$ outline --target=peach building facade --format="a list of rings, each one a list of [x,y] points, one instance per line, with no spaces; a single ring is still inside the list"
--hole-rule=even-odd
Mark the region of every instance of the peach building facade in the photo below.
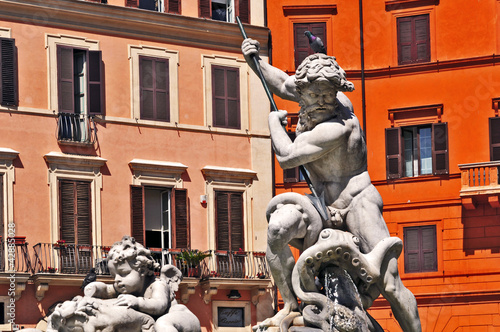
[[[265,262],[266,227],[265,208],[272,195],[271,145],[267,125],[269,106],[259,80],[252,74],[239,50],[242,38],[234,19],[237,14],[243,19],[248,34],[260,40],[263,46],[263,56],[267,57],[268,30],[265,26],[264,1],[256,0],[200,1],[196,0],[160,1],[137,0],[79,1],[74,0],[24,1],[0,1],[1,90],[0,123],[0,191],[2,254],[0,281],[1,324],[9,323],[9,303],[15,297],[15,323],[26,327],[43,326],[43,318],[54,304],[81,294],[80,284],[92,267],[97,270],[98,280],[111,281],[105,262],[107,249],[124,235],[132,235],[151,250],[157,262],[177,264],[186,276],[177,295],[200,319],[203,331],[251,331],[250,326],[274,313],[272,284]],[[188,249],[203,251],[209,255],[191,269],[178,257]],[[239,318],[229,326],[224,318],[231,310]],[[232,289],[240,291],[236,296],[228,296]],[[16,251],[14,262],[9,250]]]
[[[428,0],[326,1],[317,0],[305,2],[284,0],[267,2],[268,24],[273,39],[272,64],[292,75],[304,56],[311,52],[304,31],[308,30],[321,37],[329,55],[334,55],[357,89],[348,95],[365,132],[368,150],[368,168],[372,181],[384,199],[384,217],[392,236],[399,236],[404,242],[404,250],[399,259],[400,274],[405,285],[416,295],[423,331],[495,331],[500,329],[500,245],[500,186],[498,180],[500,131],[498,111],[500,88],[498,81],[499,25],[500,2],[495,0],[477,2]],[[275,193],[290,191],[307,192],[307,186],[296,170],[283,171],[275,161]],[[381,297],[374,304],[369,313],[388,331],[401,331],[387,302]],[[288,129],[293,137],[299,109],[297,104],[277,99],[278,108],[287,110],[290,115]]]

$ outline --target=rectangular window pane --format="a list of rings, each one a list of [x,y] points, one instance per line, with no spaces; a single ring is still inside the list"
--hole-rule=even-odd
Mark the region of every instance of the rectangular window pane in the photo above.
[[[141,118],[146,119],[154,119],[153,98],[153,92],[151,91],[144,90],[142,93],[141,99],[142,103],[141,114]]]
[[[405,176],[408,177],[412,177],[414,173],[413,168],[413,161],[414,163],[413,152],[414,149],[413,144],[413,131],[411,130],[404,130],[403,132],[404,146],[404,156]]]
[[[420,173],[423,175],[432,174],[432,147],[431,128],[420,128],[419,131],[420,158]]]

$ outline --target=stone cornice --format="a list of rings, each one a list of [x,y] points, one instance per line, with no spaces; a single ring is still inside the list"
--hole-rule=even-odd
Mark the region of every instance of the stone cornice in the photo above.
[[[169,43],[241,53],[240,47],[242,40],[237,24],[145,10],[83,1],[71,0],[0,0],[0,19],[8,21],[15,21],[40,26],[47,26],[75,30],[82,30],[94,33],[130,38],[148,40],[165,43]],[[269,33],[268,28],[249,25],[245,25],[247,34],[261,42],[261,54],[268,55],[267,44]]]
[[[439,0],[388,0],[390,1],[385,1],[385,7],[386,11],[390,11],[394,10],[410,8],[418,7],[422,6],[437,5],[439,4]]]
[[[79,170],[94,171],[96,168],[97,170],[101,167],[104,166],[107,161],[106,159],[100,157],[94,156],[75,155],[65,154],[58,152],[50,152],[43,157],[49,164],[51,168],[57,168],[61,166],[65,166],[74,169]]]
[[[239,181],[246,182],[251,181],[257,178],[257,174],[254,170],[234,168],[213,166],[205,166],[202,170],[203,175],[208,179],[212,181],[219,181],[223,182],[228,181]]]

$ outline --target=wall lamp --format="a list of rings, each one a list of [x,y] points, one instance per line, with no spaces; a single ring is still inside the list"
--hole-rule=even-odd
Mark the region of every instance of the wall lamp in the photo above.
[[[229,294],[226,296],[230,299],[237,299],[241,298],[241,294],[237,291],[239,290],[232,289],[234,290],[230,290]]]

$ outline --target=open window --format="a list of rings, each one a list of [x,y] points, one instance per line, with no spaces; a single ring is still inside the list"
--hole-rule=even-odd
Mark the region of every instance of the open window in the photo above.
[[[235,17],[238,16],[243,23],[250,23],[250,0],[199,0],[199,13],[200,17],[205,18],[210,18],[214,20],[222,21],[227,22],[235,22]]]

